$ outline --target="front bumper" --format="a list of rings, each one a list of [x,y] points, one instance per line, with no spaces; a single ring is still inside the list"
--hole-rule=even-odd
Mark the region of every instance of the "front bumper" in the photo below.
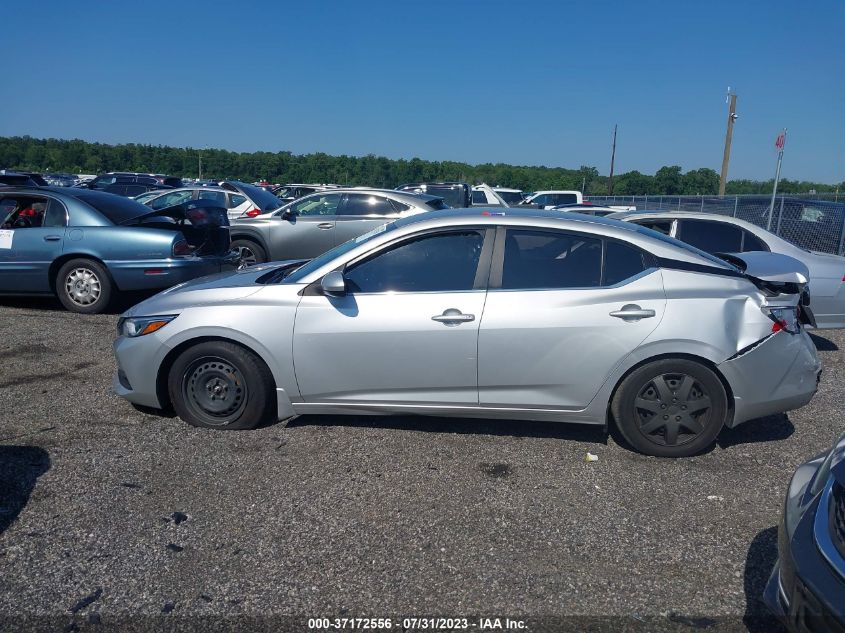
[[[836,569],[822,553],[814,535],[814,529],[822,495],[819,495],[804,511],[798,520],[793,534],[789,535],[784,524],[780,525],[778,541],[779,558],[765,588],[763,599],[770,610],[793,632],[806,632],[845,633],[845,569]],[[801,485],[794,477],[790,487],[790,494]]]
[[[729,383],[734,396],[734,415],[730,427],[756,418],[800,408],[809,402],[817,390],[821,369],[815,346],[808,334],[802,329],[797,335],[784,332],[775,333],[747,352],[721,363],[718,367]]]
[[[159,367],[171,348],[162,342],[157,333],[134,338],[120,336],[114,341],[113,348],[118,367],[113,376],[113,389],[116,394],[135,404],[158,409],[162,406],[158,396],[157,372],[150,369]]]

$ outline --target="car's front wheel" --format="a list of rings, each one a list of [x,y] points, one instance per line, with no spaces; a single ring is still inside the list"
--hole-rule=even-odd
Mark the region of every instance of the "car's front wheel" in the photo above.
[[[231,244],[231,248],[237,251],[239,255],[239,262],[238,267],[242,268],[253,265],[267,262],[268,258],[267,254],[263,247],[254,241],[246,239],[234,239]]]
[[[185,422],[198,427],[232,430],[250,429],[273,419],[275,411],[275,385],[272,375],[263,360],[253,353],[235,344],[222,341],[212,341],[198,344],[181,353],[171,367],[168,378],[168,389],[170,400],[176,412]]]
[[[632,372],[619,385],[611,405],[611,411],[621,434],[634,449],[645,454],[666,457],[684,457],[696,454],[710,447],[727,420],[728,406],[726,391],[720,379],[711,369],[700,363],[686,359],[662,359],[645,364]]]
[[[55,281],[55,287],[58,298],[64,307],[71,312],[87,314],[97,314],[106,310],[111,300],[113,288],[113,283],[109,274],[105,267],[96,261],[85,259],[74,259],[65,263],[58,271]]]

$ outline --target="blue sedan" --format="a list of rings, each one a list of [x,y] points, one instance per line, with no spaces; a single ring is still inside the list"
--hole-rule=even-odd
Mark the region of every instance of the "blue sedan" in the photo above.
[[[90,314],[105,311],[116,292],[163,289],[187,280],[233,268],[236,262],[229,248],[229,226],[225,209],[218,209],[209,201],[198,200],[184,205],[155,211],[130,199],[112,194],[82,189],[43,187],[13,187],[0,189],[0,294],[24,295],[55,294],[67,310]]]

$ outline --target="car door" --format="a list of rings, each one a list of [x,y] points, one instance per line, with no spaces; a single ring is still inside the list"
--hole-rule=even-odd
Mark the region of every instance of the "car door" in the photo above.
[[[320,192],[303,198],[286,207],[287,218],[280,213],[274,216],[269,231],[269,241],[270,257],[274,260],[312,258],[334,247],[334,232],[336,216],[343,194]]]
[[[52,262],[61,255],[67,222],[67,212],[63,204],[51,198],[28,196],[9,196],[0,199],[0,227],[0,256],[0,292],[24,292],[45,293],[51,291],[49,269]]]
[[[347,292],[342,296],[326,296],[321,293],[305,291],[297,310],[293,346],[294,363],[299,390],[305,402],[360,403],[422,405],[477,405],[477,338],[484,305],[494,230],[460,228],[456,230],[439,230],[398,240],[344,267]]]
[[[649,267],[650,257],[632,245],[595,235],[545,229],[499,228],[493,258],[489,289],[479,333],[479,398],[481,405],[524,408],[583,409],[589,404],[612,370],[654,330],[663,316],[666,301],[659,269]]]
[[[337,245],[366,233],[376,227],[399,217],[398,206],[394,206],[393,201],[385,196],[367,193],[346,193],[343,198],[335,220],[334,236],[333,245]]]

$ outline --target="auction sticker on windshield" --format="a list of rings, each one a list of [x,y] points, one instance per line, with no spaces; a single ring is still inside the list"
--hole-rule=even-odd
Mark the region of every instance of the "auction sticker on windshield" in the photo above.
[[[12,247],[14,232],[14,230],[0,230],[0,249],[11,249]]]

